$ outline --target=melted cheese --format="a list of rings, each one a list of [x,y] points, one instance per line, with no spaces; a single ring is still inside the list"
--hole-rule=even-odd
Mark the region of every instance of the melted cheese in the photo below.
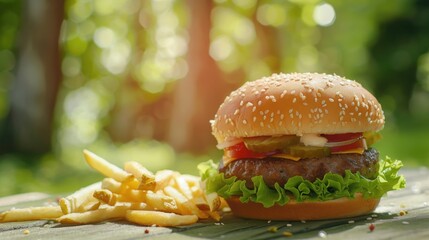
[[[346,151],[336,152],[333,154],[347,154],[351,153],[364,154],[362,153],[366,150],[363,148],[357,148],[355,149],[351,149]]]
[[[284,153],[279,153],[281,154],[276,154],[271,157],[284,158],[289,160],[298,161],[302,158],[294,156]]]

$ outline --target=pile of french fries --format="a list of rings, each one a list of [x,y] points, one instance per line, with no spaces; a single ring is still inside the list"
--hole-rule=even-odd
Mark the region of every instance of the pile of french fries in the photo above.
[[[201,186],[199,177],[180,173],[169,170],[163,170],[153,173],[137,162],[132,161],[126,162],[123,169],[107,161],[88,150],[84,150],[85,160],[91,167],[105,176],[103,180],[83,188],[68,196],[60,199],[57,205],[51,206],[34,207],[19,209],[13,209],[0,213],[0,222],[25,221],[47,219],[54,220],[66,224],[84,224],[100,222],[108,220],[126,220],[137,224],[151,226],[172,226],[187,225],[195,223],[200,219],[206,219],[211,218],[219,222],[220,216],[218,211],[223,203],[216,193],[206,195]]]

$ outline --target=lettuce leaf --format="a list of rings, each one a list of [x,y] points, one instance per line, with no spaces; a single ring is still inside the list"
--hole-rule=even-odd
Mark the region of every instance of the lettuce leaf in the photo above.
[[[247,202],[251,201],[263,204],[266,208],[275,204],[284,205],[292,198],[298,201],[326,201],[344,197],[353,198],[355,193],[362,193],[365,198],[379,198],[386,194],[388,191],[401,189],[405,187],[405,180],[402,175],[398,175],[398,171],[403,165],[400,160],[393,160],[387,157],[379,161],[379,175],[374,179],[368,179],[358,173],[356,173],[346,170],[344,176],[338,174],[330,173],[325,174],[324,178],[311,182],[302,178],[301,176],[291,177],[283,187],[276,183],[273,189],[268,187],[261,176],[255,176],[251,178],[254,188],[247,188],[245,180],[239,180],[235,177],[225,178],[224,174],[218,172],[218,165],[211,160],[198,165],[201,177],[205,184],[207,193],[216,192],[222,197],[227,198],[234,196],[238,196],[241,202]]]

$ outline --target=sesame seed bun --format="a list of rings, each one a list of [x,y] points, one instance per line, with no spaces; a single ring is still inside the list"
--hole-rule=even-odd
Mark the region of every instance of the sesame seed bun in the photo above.
[[[226,200],[232,211],[235,216],[246,218],[268,220],[291,220],[295,221],[302,220],[316,220],[342,218],[352,217],[367,214],[373,212],[381,199],[375,198],[366,198],[362,197],[362,194],[356,194],[353,199],[347,198],[342,198],[326,201],[313,201],[299,202],[292,200],[283,206],[275,205],[269,208],[265,208],[262,204],[249,201],[248,203],[242,203],[238,197],[232,197]]]
[[[382,109],[377,99],[357,82],[335,75],[312,73],[297,73],[285,74],[281,73],[262,78],[255,81],[248,82],[230,94],[221,105],[212,123],[212,132],[219,143],[235,138],[259,136],[286,135],[301,135],[306,133],[321,134],[332,134],[374,131],[382,129],[384,125],[384,117]]]

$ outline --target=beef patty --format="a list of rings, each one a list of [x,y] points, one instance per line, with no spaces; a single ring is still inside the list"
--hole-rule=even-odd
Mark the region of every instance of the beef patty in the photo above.
[[[344,176],[345,170],[349,170],[353,173],[360,172],[360,174],[367,178],[372,179],[376,177],[378,172],[378,162],[379,154],[377,150],[370,148],[362,154],[333,154],[327,157],[315,158],[307,158],[296,161],[273,157],[269,157],[262,159],[240,159],[232,162],[226,166],[220,165],[218,170],[224,173],[226,177],[236,176],[239,180],[246,180],[246,187],[253,187],[251,180],[252,177],[262,175],[266,184],[272,188],[277,181],[282,186],[287,182],[289,178],[296,176],[301,176],[305,179],[314,182],[317,178],[322,179],[325,174],[329,172],[339,174]]]

